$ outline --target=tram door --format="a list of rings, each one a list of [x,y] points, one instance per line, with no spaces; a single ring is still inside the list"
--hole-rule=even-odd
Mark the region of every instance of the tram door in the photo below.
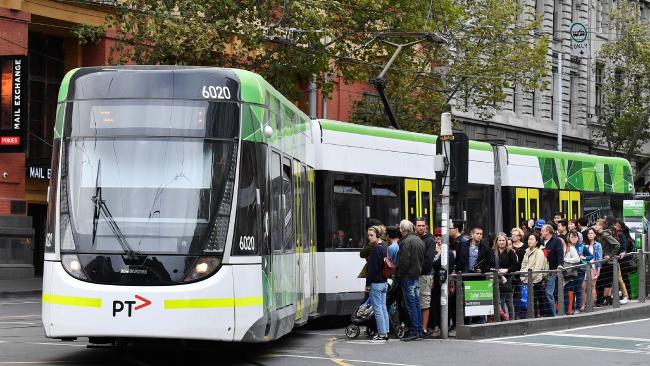
[[[425,217],[431,231],[434,228],[433,223],[432,211],[433,203],[433,186],[431,180],[405,179],[404,183],[405,191],[405,208],[406,218],[415,224],[415,219],[418,217]]]
[[[574,191],[560,191],[559,197],[560,201],[560,211],[564,214],[567,219],[578,219],[581,215],[580,192]]]
[[[537,220],[539,216],[540,205],[539,198],[539,189],[531,188],[516,188],[515,192],[516,196],[516,217],[515,224],[518,225],[523,220],[527,220],[532,219]]]

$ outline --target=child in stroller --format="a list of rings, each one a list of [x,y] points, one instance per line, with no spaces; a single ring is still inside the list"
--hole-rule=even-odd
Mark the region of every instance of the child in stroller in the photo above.
[[[389,330],[395,337],[400,339],[404,337],[407,331],[407,327],[404,321],[407,316],[402,305],[401,298],[401,290],[395,281],[390,286],[386,298],[389,317]],[[345,332],[346,337],[353,339],[358,337],[361,332],[360,326],[366,326],[365,335],[372,338],[377,332],[377,328],[373,310],[369,298],[360,305],[350,317],[352,322],[346,327]]]

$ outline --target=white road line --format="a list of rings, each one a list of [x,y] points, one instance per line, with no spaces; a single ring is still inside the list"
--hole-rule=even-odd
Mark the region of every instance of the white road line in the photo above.
[[[5,305],[14,305],[31,304],[41,304],[41,302],[39,301],[26,301],[22,302],[8,302],[0,303],[0,306]]]
[[[580,330],[597,328],[602,327],[613,325],[618,325],[629,324],[633,323],[646,321],[650,320],[650,318],[641,318],[643,319],[639,319],[626,321],[610,323],[600,324],[588,326],[578,327],[564,330],[554,331],[552,332],[568,332]]]
[[[19,344],[38,345],[59,346],[78,347],[82,347],[86,348],[86,344],[77,344],[65,343],[43,342],[31,342],[9,341],[0,341],[0,344]]]
[[[40,318],[40,315],[35,314],[33,315],[24,315],[6,316],[0,317],[0,320],[4,319],[8,319],[27,318]]]
[[[491,341],[495,341],[513,339],[517,338],[532,337],[540,335],[557,335],[563,333],[582,330],[586,329],[590,329],[602,327],[620,325],[641,322],[650,320],[650,318],[639,319],[619,322],[607,323],[594,325],[561,330],[557,330],[545,332],[529,334],[518,335],[492,338],[480,340],[476,342],[484,343],[488,343]]]
[[[641,338],[627,337],[615,336],[593,335],[578,334],[558,333],[554,333],[544,333],[544,335],[549,335],[561,337],[578,338],[598,339],[621,340],[637,341],[642,342],[646,342],[650,343],[650,338]]]
[[[10,321],[1,321],[0,319],[0,325],[5,325],[9,324],[16,325],[40,325],[41,323],[28,322]]]
[[[645,354],[650,355],[650,352],[646,351],[634,350],[627,350],[608,348],[595,347],[583,346],[563,345],[536,343],[519,342],[509,341],[495,340],[493,341],[486,341],[481,343],[491,343],[513,345],[524,345],[536,347],[541,347],[563,349],[567,349],[588,350],[601,352],[620,353],[641,354]]]
[[[331,337],[332,336],[336,336],[336,337],[340,336],[344,336],[344,332],[336,334],[330,333],[311,332],[307,331],[296,331],[295,334],[305,334],[312,335],[327,336]]]
[[[344,359],[338,358],[335,360],[347,362],[367,363],[372,364],[392,366],[420,366],[418,365],[407,364],[399,363],[395,363],[375,361],[362,360],[348,359]],[[295,355],[287,354],[276,353],[276,354],[263,355],[262,357],[276,357],[299,358],[306,359],[323,360],[332,361],[333,359],[328,357],[308,356]]]

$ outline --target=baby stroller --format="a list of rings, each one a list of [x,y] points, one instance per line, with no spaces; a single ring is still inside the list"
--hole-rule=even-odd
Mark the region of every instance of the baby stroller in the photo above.
[[[358,337],[361,332],[361,327],[365,325],[365,335],[372,338],[377,332],[376,321],[369,297],[359,306],[351,316],[351,323],[345,329],[345,333],[346,337],[353,339]],[[405,314],[401,305],[401,291],[396,283],[390,286],[387,295],[387,307],[389,315],[389,332],[399,339],[403,338],[407,332],[407,325],[401,320],[406,318],[400,314]]]

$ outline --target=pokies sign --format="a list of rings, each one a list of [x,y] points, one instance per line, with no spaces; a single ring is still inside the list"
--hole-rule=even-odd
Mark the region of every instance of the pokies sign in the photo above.
[[[27,81],[27,59],[23,56],[4,56],[0,58],[0,152],[24,152],[26,145],[27,116],[28,106]]]

